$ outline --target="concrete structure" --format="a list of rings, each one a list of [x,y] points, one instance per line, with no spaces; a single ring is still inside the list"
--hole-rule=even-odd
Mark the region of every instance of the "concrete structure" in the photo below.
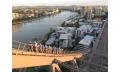
[[[106,22],[102,29],[95,43],[94,44],[94,45],[91,51],[88,55],[85,55],[83,60],[80,60],[79,66],[82,68],[80,68],[81,72],[108,72],[108,25]]]
[[[97,48],[92,51],[91,57],[89,61],[91,63],[97,64],[95,65],[89,64],[88,69],[87,67],[88,71],[93,72],[99,71],[106,72],[108,71],[108,24],[106,24],[101,35],[98,45],[96,46]]]

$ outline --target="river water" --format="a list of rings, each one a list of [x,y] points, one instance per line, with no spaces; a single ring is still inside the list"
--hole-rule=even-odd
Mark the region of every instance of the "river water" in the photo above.
[[[12,26],[12,39],[18,41],[24,42],[28,42],[32,40],[34,38],[41,38],[42,39],[50,30],[50,28],[54,28],[61,25],[61,23],[68,19],[70,16],[77,15],[77,13],[75,12],[66,11],[62,11],[61,13],[51,16],[48,16],[44,17],[31,20],[23,21],[19,24],[15,25]]]

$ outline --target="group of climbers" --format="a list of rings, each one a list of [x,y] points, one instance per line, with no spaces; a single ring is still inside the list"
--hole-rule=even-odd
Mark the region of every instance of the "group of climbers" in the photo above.
[[[37,42],[31,43],[33,42],[29,42],[28,47],[28,51],[36,52],[43,53],[56,54],[61,54],[66,52],[61,48],[58,48],[45,45],[39,44]]]

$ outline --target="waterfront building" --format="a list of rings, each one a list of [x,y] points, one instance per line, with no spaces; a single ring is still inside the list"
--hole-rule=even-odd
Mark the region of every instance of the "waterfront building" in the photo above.
[[[73,21],[71,19],[66,21],[65,20],[65,24],[69,24]]]
[[[93,8],[89,6],[86,6],[82,9],[84,9],[84,15],[85,19],[89,20],[90,19],[91,20],[92,19],[94,15],[93,12]]]
[[[18,19],[22,19],[23,18],[23,14],[16,13],[12,13],[12,20]]]
[[[92,46],[91,45],[94,39],[94,37],[89,35],[86,35],[83,39],[79,41],[79,43],[80,47],[84,47],[88,48]]]
[[[55,41],[55,37],[52,37],[47,40],[46,45],[53,45]]]
[[[79,24],[80,26],[89,24],[90,23],[84,22],[79,22]]]
[[[66,47],[64,48],[68,47],[72,47],[72,37],[74,36],[75,32],[75,28],[73,27],[57,27],[57,30],[60,30],[58,31],[57,32],[59,36],[59,46],[63,48]]]
[[[94,8],[95,16],[100,16],[105,15],[105,12],[107,12],[107,9],[103,7],[99,6],[101,7],[96,7]]]
[[[78,28],[77,29],[77,34],[76,34],[78,38],[83,38],[85,34],[90,33],[94,30],[93,29],[91,25],[87,25],[85,24],[83,25]]]
[[[19,14],[17,13],[12,13],[12,17],[13,19],[17,19],[19,16]]]
[[[35,16],[35,14],[33,12],[31,15],[30,13],[28,17],[30,18]]]
[[[91,10],[89,11],[87,11],[86,14],[86,19],[89,20],[90,19],[91,20],[92,19],[94,15],[93,16],[93,11]]]
[[[12,15],[13,21],[15,19],[19,19],[21,15],[18,13],[12,13]]]
[[[72,37],[74,37],[75,33],[75,28],[73,27],[56,27],[55,32],[51,34],[51,35],[47,42],[46,41],[46,45],[53,45],[51,44],[57,45],[62,48],[72,47],[72,41],[73,43]]]
[[[64,48],[66,48],[72,46],[71,40],[71,36],[73,36],[69,33],[70,34],[61,34],[59,38],[59,47]]]

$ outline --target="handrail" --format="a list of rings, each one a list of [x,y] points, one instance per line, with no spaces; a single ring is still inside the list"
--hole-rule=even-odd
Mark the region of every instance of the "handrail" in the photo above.
[[[48,46],[47,47],[43,45],[40,44],[38,45],[39,46],[31,50],[31,48],[28,48],[29,44],[13,40],[13,42],[18,43],[18,46],[17,49],[13,48],[13,54],[15,54],[15,55],[37,55],[37,54],[44,53],[45,54],[46,53],[46,54],[56,54],[56,55],[61,55],[61,54],[75,54],[78,53],[79,51],[68,51],[68,50],[65,50],[60,48],[52,47],[51,46]],[[31,50],[31,51],[30,50]],[[27,54],[28,53],[28,54]],[[31,53],[31,54],[30,54]]]

